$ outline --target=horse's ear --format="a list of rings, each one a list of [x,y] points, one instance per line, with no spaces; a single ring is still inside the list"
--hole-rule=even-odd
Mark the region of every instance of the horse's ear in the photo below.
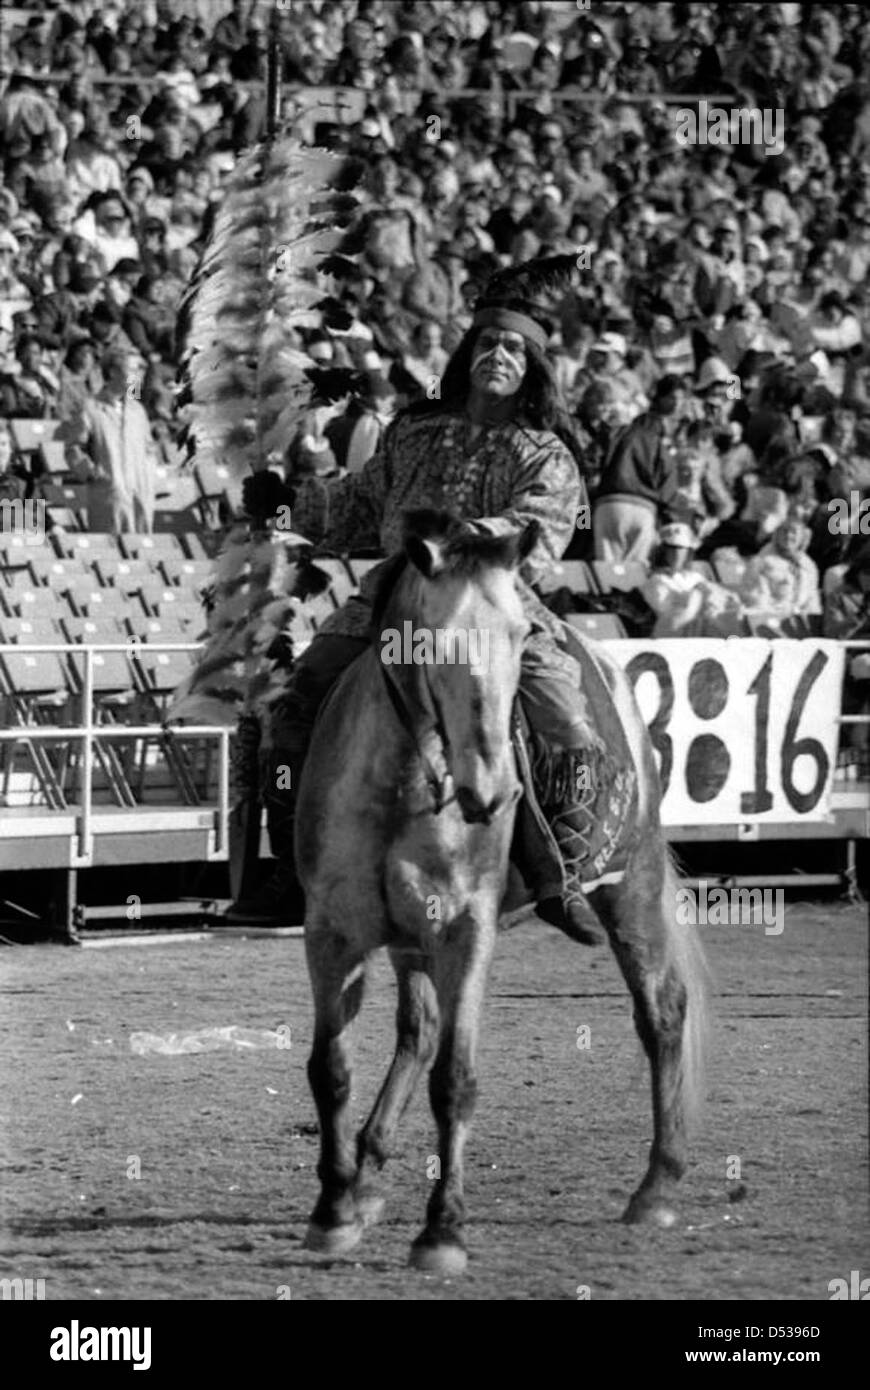
[[[528,556],[539,542],[541,534],[541,528],[539,522],[533,519],[526,526],[519,536],[517,546],[517,565],[521,564]]]
[[[440,547],[437,543],[423,539],[415,534],[406,538],[404,550],[406,555],[410,561],[425,578],[432,579],[443,567],[444,562]]]

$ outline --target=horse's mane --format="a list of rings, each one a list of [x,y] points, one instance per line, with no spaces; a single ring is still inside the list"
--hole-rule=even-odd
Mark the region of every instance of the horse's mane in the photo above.
[[[433,509],[415,509],[404,512],[403,529],[405,548],[410,540],[438,541],[443,563],[439,573],[471,577],[488,568],[508,566],[515,560],[517,543],[516,535],[496,536],[472,531],[454,513]],[[373,622],[375,629],[379,627],[400,579],[411,562],[404,547],[386,562],[378,579],[372,603]]]

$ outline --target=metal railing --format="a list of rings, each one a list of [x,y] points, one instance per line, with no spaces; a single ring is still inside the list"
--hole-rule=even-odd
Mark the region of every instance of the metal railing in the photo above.
[[[81,722],[77,725],[21,725],[0,730],[0,743],[67,742],[79,745],[82,751],[80,799],[76,809],[78,852],[70,867],[89,867],[93,858],[93,787],[94,745],[96,741],[142,739],[180,740],[210,738],[218,739],[218,782],[214,849],[207,856],[209,860],[226,860],[229,848],[230,743],[235,726],[207,725],[180,725],[175,728],[165,723],[108,725],[96,723],[94,717],[94,656],[98,653],[122,653],[133,660],[147,652],[197,652],[203,649],[203,642],[136,642],[129,640],[118,643],[0,643],[0,655],[10,653],[19,656],[36,653],[73,655],[84,658],[83,685],[79,696],[81,703]]]
[[[230,742],[236,726],[208,725],[180,725],[175,728],[164,723],[105,725],[94,721],[94,654],[119,652],[134,660],[144,652],[201,651],[204,643],[152,642],[128,642],[83,644],[67,643],[0,644],[0,654],[48,653],[84,657],[84,673],[81,693],[81,721],[79,725],[22,725],[0,730],[0,743],[65,742],[77,743],[82,747],[81,788],[80,802],[76,808],[78,853],[69,867],[90,867],[93,857],[93,775],[95,742],[109,740],[215,738],[219,751],[215,838],[214,849],[206,856],[210,861],[225,860],[229,852]],[[870,724],[870,713],[849,715],[841,713],[834,718],[839,725]],[[870,639],[850,639],[840,643],[846,649],[870,651]]]

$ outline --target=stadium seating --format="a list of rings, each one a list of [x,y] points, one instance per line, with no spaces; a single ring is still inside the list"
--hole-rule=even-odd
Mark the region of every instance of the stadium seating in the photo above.
[[[627,633],[623,624],[617,615],[606,613],[601,614],[581,613],[569,613],[564,616],[566,622],[587,637],[597,641],[623,639],[627,637]]]
[[[564,588],[578,594],[596,593],[596,583],[589,566],[583,561],[563,561],[552,566],[538,582],[539,591],[545,595]]]
[[[642,586],[648,577],[649,571],[646,565],[637,561],[614,562],[597,560],[592,562],[592,569],[601,594],[615,591],[630,592]]]

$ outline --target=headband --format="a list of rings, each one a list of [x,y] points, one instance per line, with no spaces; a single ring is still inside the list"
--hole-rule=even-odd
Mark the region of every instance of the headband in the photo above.
[[[537,321],[523,313],[496,305],[482,308],[475,313],[472,327],[498,327],[517,332],[536,346],[541,351],[545,350],[548,338],[547,332]]]

